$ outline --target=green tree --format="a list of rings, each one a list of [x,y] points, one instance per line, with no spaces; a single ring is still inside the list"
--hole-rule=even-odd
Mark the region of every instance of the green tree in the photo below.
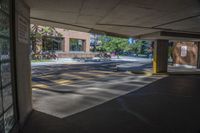
[[[103,52],[117,52],[115,53],[124,52],[133,52],[137,54],[147,54],[149,49],[150,45],[147,41],[139,40],[132,44],[130,44],[129,45],[128,40],[127,38],[123,38],[107,36],[106,37],[105,35],[100,38],[101,44],[101,46],[97,47],[97,50]]]
[[[42,42],[43,37],[46,36],[62,37],[62,35],[57,31],[56,30],[54,27],[45,26],[41,26],[34,24],[35,25],[31,25],[30,38],[33,52],[36,53],[38,43]]]
[[[106,52],[118,52],[116,53],[122,52],[126,50],[127,50],[128,43],[128,39],[124,38],[113,37],[109,36],[102,36],[100,39],[101,42],[101,46],[97,47],[98,52],[99,51]]]
[[[145,54],[145,55],[149,54],[151,45],[149,42],[141,40],[139,40],[129,46],[129,51],[131,51],[135,53],[136,54]]]
[[[141,52],[141,48],[143,44],[142,41],[136,41],[135,43],[130,46],[130,51],[132,51],[136,54],[140,54]]]

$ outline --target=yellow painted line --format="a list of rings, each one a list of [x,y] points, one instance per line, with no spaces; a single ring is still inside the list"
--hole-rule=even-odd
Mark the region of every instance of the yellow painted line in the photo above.
[[[145,75],[145,76],[149,77],[153,75],[154,74],[150,72],[146,72]]]
[[[53,76],[55,75],[42,75],[44,76],[39,76],[43,78],[48,78]]]
[[[33,90],[37,90],[39,89],[33,88],[31,89]]]
[[[41,88],[45,88],[43,89],[50,87],[44,84],[36,84],[31,87],[35,88],[34,87],[38,88],[37,87]]]
[[[73,81],[71,80],[65,80],[61,79],[60,80],[56,80],[52,81],[60,85],[65,85],[73,83]]]
[[[153,73],[148,71],[130,71],[131,73],[138,74],[142,74],[148,77],[153,75]]]

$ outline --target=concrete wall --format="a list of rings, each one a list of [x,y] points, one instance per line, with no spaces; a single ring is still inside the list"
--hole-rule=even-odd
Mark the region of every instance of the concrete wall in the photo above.
[[[22,126],[30,112],[32,111],[32,101],[31,82],[31,70],[29,53],[30,53],[29,33],[30,29],[30,18],[29,20],[30,11],[29,7],[20,0],[16,0],[15,3],[16,6],[15,17],[16,20],[15,25],[16,34],[15,39],[16,41],[15,46],[15,50],[16,54],[15,57],[16,63],[16,67],[17,95],[18,100],[19,116],[19,121],[21,126]]]
[[[197,66],[198,52],[198,47],[197,43],[193,42],[175,42],[173,48],[173,60],[174,65],[178,65],[193,66]],[[187,51],[185,56],[183,52],[181,56],[181,47],[182,47],[185,46],[187,47]]]

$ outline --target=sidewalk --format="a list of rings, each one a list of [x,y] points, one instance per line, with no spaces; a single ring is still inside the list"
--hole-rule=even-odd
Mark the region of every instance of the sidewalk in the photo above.
[[[118,59],[117,57],[113,57],[109,60],[103,60],[99,58],[90,59],[84,60],[80,60],[68,58],[61,58],[57,60],[52,60],[48,62],[31,62],[31,65],[34,66],[50,65],[61,64],[91,64],[106,63],[124,62],[141,62],[146,63],[151,62],[151,59],[141,58],[131,57],[127,57],[123,56],[125,57],[121,57]]]

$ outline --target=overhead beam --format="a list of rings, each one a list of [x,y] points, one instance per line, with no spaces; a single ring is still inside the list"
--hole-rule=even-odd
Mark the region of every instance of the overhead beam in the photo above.
[[[90,28],[83,26],[73,24],[61,22],[57,21],[44,19],[40,18],[30,17],[30,19],[41,21],[44,21],[58,24],[65,25],[72,26],[76,27],[90,30],[92,28]]]
[[[49,20],[38,18],[31,17],[31,20],[34,20],[44,22],[49,22],[55,24],[63,25],[72,27],[77,28],[85,29],[86,30],[90,33],[105,34],[105,35],[118,37],[125,38],[129,38],[130,36],[122,34],[120,34],[112,32],[108,32],[100,30],[98,30],[91,28],[83,26],[76,25],[67,23],[59,22],[51,20]],[[62,27],[57,27],[60,28]]]
[[[178,32],[164,31],[158,31],[160,32],[156,32],[142,35],[136,37],[136,38],[141,39],[148,39],[152,40],[161,39],[178,40],[184,40],[199,41],[200,39],[200,34],[195,34],[182,32]]]
[[[161,31],[160,34],[161,36],[165,36],[176,37],[187,38],[200,39],[200,34],[184,33],[174,32]]]
[[[163,26],[175,23],[185,21],[189,19],[200,17],[200,14],[196,15],[195,15],[184,18],[172,21],[158,25],[153,27],[153,28],[157,28]]]
[[[160,28],[156,26],[157,27],[147,27],[143,26],[131,25],[127,25],[113,24],[106,24],[98,23],[95,25],[99,26],[97,25],[104,26],[113,26],[123,28],[123,27],[126,28],[132,28],[147,29],[157,30],[164,31],[178,32],[182,32],[194,34],[200,34],[200,32],[190,32],[183,30],[176,30],[165,28]]]

